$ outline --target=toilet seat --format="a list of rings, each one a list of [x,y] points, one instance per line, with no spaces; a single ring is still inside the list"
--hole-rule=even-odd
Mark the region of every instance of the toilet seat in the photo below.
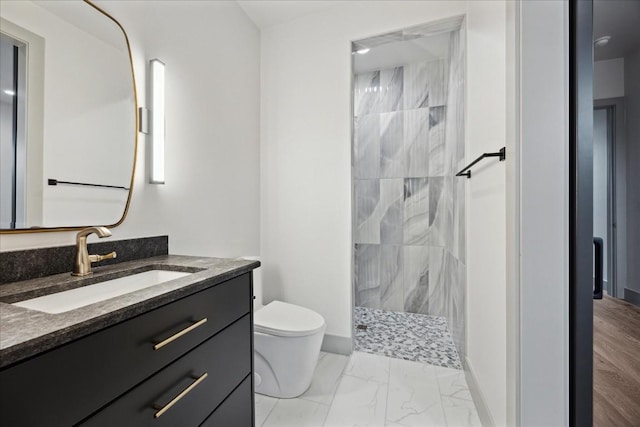
[[[273,301],[257,311],[254,315],[254,331],[265,334],[283,337],[299,337],[312,335],[320,331],[326,326],[323,317],[317,313],[309,309],[279,301]]]

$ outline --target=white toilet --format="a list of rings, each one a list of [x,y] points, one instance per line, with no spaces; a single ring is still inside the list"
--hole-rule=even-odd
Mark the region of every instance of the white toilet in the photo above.
[[[255,392],[279,398],[291,398],[299,396],[307,390],[310,385],[317,362],[326,325],[323,317],[310,309],[274,300],[254,313],[254,360]]]

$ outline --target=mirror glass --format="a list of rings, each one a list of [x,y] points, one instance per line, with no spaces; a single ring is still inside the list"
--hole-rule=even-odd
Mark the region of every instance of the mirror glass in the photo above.
[[[123,219],[127,209],[133,176],[137,133],[135,87],[129,47],[125,33],[116,21],[88,1],[19,1],[2,0],[0,11],[0,225],[1,231],[100,225],[116,225]]]

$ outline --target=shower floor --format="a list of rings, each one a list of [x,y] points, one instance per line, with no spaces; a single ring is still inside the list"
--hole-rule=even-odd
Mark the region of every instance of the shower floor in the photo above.
[[[461,362],[444,317],[433,316],[411,313],[392,312],[383,310],[360,307],[355,307],[354,316],[355,346],[354,350],[408,360],[421,362],[438,366],[456,369],[462,369]],[[357,325],[365,325],[367,329],[359,329]]]

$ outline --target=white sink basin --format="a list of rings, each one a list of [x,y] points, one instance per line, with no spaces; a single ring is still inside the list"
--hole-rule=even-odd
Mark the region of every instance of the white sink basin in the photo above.
[[[91,285],[47,295],[15,303],[13,305],[53,314],[61,313],[132,292],[192,274],[183,272],[160,270],[151,270],[145,272],[101,282]]]

